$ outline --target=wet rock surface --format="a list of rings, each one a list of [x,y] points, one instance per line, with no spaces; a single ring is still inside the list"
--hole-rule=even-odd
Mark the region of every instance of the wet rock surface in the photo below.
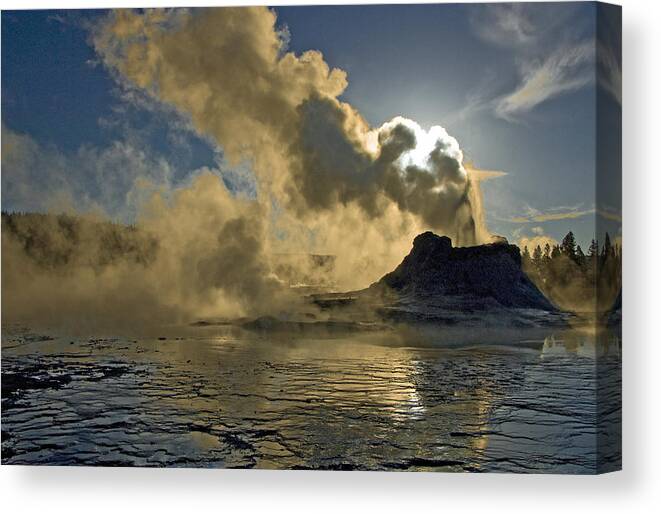
[[[571,314],[561,311],[550,302],[522,270],[519,247],[502,242],[471,247],[454,248],[449,238],[426,232],[414,238],[412,250],[395,269],[365,290],[342,293],[312,294],[310,300],[323,311],[330,311],[340,318],[350,316],[359,319],[416,326],[431,324],[441,327],[453,326],[472,327],[566,327],[572,318]]]
[[[415,237],[411,251],[397,268],[372,286],[372,290],[383,288],[405,295],[416,294],[423,296],[435,295],[492,300],[504,307],[553,311],[557,310],[522,271],[519,247],[501,242],[472,247],[454,248],[449,238],[426,232]]]
[[[381,344],[377,335],[316,340],[290,338],[285,342],[225,331],[224,327],[209,327],[203,335],[165,339],[43,338],[3,334],[2,367],[2,464],[18,464],[205,467],[367,470],[483,471],[587,473],[619,463],[618,437],[602,438],[597,453],[597,431],[609,431],[596,425],[596,365],[614,379],[600,385],[599,404],[616,421],[619,403],[620,342],[616,337],[595,338],[567,331],[545,339],[506,346],[417,347],[413,339],[397,346]]]

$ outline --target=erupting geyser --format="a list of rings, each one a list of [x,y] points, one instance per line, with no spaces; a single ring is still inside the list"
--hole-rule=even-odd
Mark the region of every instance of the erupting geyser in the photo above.
[[[202,315],[235,315],[263,313],[279,309],[290,295],[287,278],[276,275],[277,255],[307,253],[334,255],[333,275],[320,280],[342,290],[364,287],[397,265],[415,235],[427,229],[449,236],[459,246],[477,245],[490,239],[481,217],[478,184],[465,169],[460,144],[439,125],[427,131],[402,116],[373,129],[352,106],[337,99],[348,85],[345,71],[330,68],[318,50],[296,55],[289,51],[276,25],[276,14],[265,7],[183,10],[112,11],[93,31],[94,48],[121,87],[177,110],[196,132],[220,146],[229,165],[249,161],[257,187],[254,198],[227,189],[220,177],[224,170],[200,169],[189,183],[165,192],[161,186],[146,187],[149,177],[135,176],[134,189],[154,191],[140,206],[135,226],[147,233],[155,248],[150,262],[105,261],[100,270],[89,264],[99,260],[92,230],[75,248],[84,257],[71,260],[66,271],[51,274],[22,254],[21,243],[2,245],[13,257],[2,261],[8,290],[21,283],[21,291],[10,291],[15,312],[37,312],[33,304],[43,290],[67,292],[60,299],[50,296],[45,310],[53,320],[84,312],[107,319],[185,319]],[[55,222],[48,240],[59,241],[68,237],[62,225]],[[13,281],[13,274],[32,277]],[[121,303],[112,301],[123,290]],[[110,182],[98,186],[111,189]],[[134,192],[126,197],[142,197]]]

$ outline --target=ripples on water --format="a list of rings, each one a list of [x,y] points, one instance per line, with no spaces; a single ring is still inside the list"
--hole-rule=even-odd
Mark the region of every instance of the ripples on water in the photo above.
[[[604,333],[597,337],[572,331],[523,344],[448,348],[385,346],[373,340],[339,339],[281,341],[217,331],[203,337],[156,340],[43,338],[13,329],[4,329],[2,356],[2,464],[21,464],[399,470],[482,471],[584,473],[617,469],[620,465],[620,430],[621,346],[618,337]]]

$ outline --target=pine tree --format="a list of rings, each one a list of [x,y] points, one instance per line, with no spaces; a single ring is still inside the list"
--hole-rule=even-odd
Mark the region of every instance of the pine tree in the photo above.
[[[588,250],[588,258],[593,259],[598,255],[599,250],[597,241],[594,239],[592,239]]]
[[[572,231],[569,231],[562,241],[560,248],[561,252],[573,260],[577,259],[576,258],[576,243],[574,235]]]
[[[524,248],[522,254],[522,258],[524,262],[526,262],[530,261],[530,254],[527,246],[524,246]]]
[[[537,245],[533,251],[532,259],[535,266],[538,270],[541,269],[542,261],[542,255],[543,257],[542,250],[540,246],[541,245]]]
[[[585,268],[586,262],[586,257],[580,245],[577,245],[576,252],[575,262],[578,264],[581,269]]]
[[[612,252],[612,247],[610,239],[608,232],[606,232],[605,237],[604,244],[602,250],[602,256],[604,259],[611,256]]]

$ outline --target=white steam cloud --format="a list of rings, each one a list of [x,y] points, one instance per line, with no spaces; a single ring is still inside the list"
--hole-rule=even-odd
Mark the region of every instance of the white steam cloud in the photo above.
[[[290,295],[286,278],[273,273],[278,255],[290,253],[322,253],[336,256],[329,279],[338,289],[363,287],[394,267],[407,252],[414,236],[426,228],[450,236],[457,245],[473,245],[490,239],[482,219],[478,182],[464,166],[462,151],[457,141],[438,125],[427,131],[411,120],[399,117],[374,130],[351,105],[337,99],[348,84],[345,71],[330,68],[318,50],[297,55],[286,51],[274,12],[264,7],[181,10],[112,11],[93,32],[93,44],[103,63],[126,89],[138,89],[185,115],[199,134],[217,141],[230,165],[250,161],[258,186],[255,200],[230,195],[216,175],[202,173],[169,200],[157,193],[141,207],[137,225],[158,240],[157,257],[139,272],[127,265],[109,267],[92,279],[80,282],[75,294],[86,301],[76,301],[76,308],[103,311],[111,302],[98,303],[93,292],[132,289],[142,308],[125,297],[118,317],[153,305],[155,310],[188,318],[203,314],[244,314],[277,310]],[[80,279],[80,271],[70,269],[59,281]],[[3,271],[19,271],[17,266],[11,269],[3,258]],[[46,285],[34,280],[36,290]],[[40,274],[31,269],[32,278]]]

